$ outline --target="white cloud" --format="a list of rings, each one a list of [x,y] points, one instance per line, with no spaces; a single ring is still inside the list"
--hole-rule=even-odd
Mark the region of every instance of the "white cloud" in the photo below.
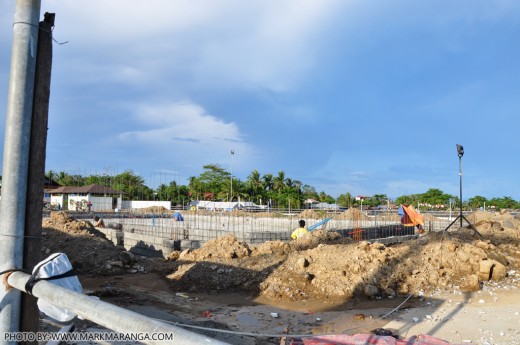
[[[197,2],[185,0],[154,0],[145,2],[124,0],[63,2],[54,0],[46,2],[47,11],[57,12],[55,35],[61,40],[70,40],[69,47],[63,46],[62,50],[74,50],[73,54],[88,53],[90,60],[96,55],[95,64],[84,69],[77,66],[83,65],[81,55],[68,55],[67,59],[77,67],[75,72],[99,77],[100,81],[107,78],[107,65],[115,71],[132,70],[139,75],[147,75],[152,79],[159,79],[173,75],[186,74],[191,83],[213,87],[225,85],[239,87],[254,85],[278,91],[288,90],[294,87],[301,76],[312,66],[317,54],[311,47],[329,18],[341,2],[330,0],[317,2],[308,0],[261,1],[240,2],[228,0]]]
[[[207,113],[201,106],[190,102],[179,102],[165,105],[140,105],[135,112],[135,118],[140,124],[141,130],[129,131],[119,134],[118,138],[124,145],[129,144],[143,148],[148,152],[163,152],[165,156],[172,156],[188,158],[192,161],[204,164],[212,162],[223,162],[227,164],[230,159],[230,149],[235,150],[240,157],[240,165],[248,165],[250,161],[259,151],[244,140],[244,136],[236,124],[232,122],[226,122],[217,117]]]
[[[225,142],[232,142],[241,143],[242,139],[237,126],[233,123],[227,123],[221,120],[216,117],[206,113],[204,109],[198,105],[186,102],[160,106],[142,106],[137,109],[136,114],[136,118],[146,127],[152,127],[151,129],[132,131],[121,134],[120,138],[124,140],[130,137],[136,140],[148,142],[171,143],[177,141],[189,143],[197,143],[198,145],[211,146],[221,144]]]

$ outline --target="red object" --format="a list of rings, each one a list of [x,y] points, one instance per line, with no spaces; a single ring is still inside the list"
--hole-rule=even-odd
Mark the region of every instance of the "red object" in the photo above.
[[[390,336],[381,336],[370,334],[365,334],[345,335],[339,334],[341,335],[330,335],[320,336],[298,339],[291,339],[290,345],[450,345],[450,343],[438,338],[422,334],[418,336],[407,339],[398,340]]]
[[[211,312],[206,310],[207,311],[202,312],[202,316],[207,318],[211,318],[212,314]]]

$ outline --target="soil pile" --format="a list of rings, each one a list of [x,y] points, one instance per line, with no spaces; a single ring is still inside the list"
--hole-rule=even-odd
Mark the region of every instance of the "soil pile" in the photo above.
[[[513,217],[503,217],[500,223],[496,218],[492,224],[485,221],[476,227],[485,236],[481,238],[472,229],[464,228],[456,231],[431,233],[410,241],[389,246],[379,243],[353,242],[332,231],[313,231],[299,239],[288,243],[273,241],[254,246],[238,243],[232,235],[208,242],[207,246],[193,251],[182,253],[169,276],[175,289],[188,289],[192,291],[219,291],[246,290],[277,300],[312,300],[332,303],[345,301],[355,296],[378,297],[393,296],[397,294],[419,294],[436,290],[460,290],[467,291],[480,289],[481,283],[489,280],[500,281],[506,278],[509,271],[520,267],[520,251],[518,247],[518,228],[508,228],[499,224],[516,224]]]
[[[318,212],[315,210],[308,209],[303,211],[299,214],[300,219],[301,218],[314,219],[319,219],[323,218],[323,214],[326,212]]]
[[[51,212],[50,217],[44,220],[42,224],[43,228],[52,228],[66,233],[77,234],[92,236],[104,237],[104,234],[97,230],[95,228],[89,221],[77,220],[74,218],[68,216],[66,212],[60,211],[62,212]]]
[[[273,299],[288,299],[293,300],[314,299],[324,301],[338,301],[349,299],[357,295],[364,295],[368,297],[389,296],[396,294],[420,293],[437,289],[451,289],[457,286],[464,290],[479,290],[481,281],[504,279],[510,267],[518,267],[520,253],[515,246],[499,248],[489,240],[483,241],[476,238],[472,230],[461,230],[447,235],[440,233],[435,233],[401,244],[388,247],[380,243],[361,242],[342,245],[329,245],[321,244],[310,250],[291,252],[286,261],[261,284],[261,293]]]
[[[487,212],[481,211],[477,211],[472,213],[465,217],[473,224],[477,223],[483,220],[490,220],[494,215],[494,213]]]
[[[520,235],[518,229],[520,229],[520,221],[508,213],[493,213],[478,211],[469,215],[467,218],[477,229],[484,237],[491,237],[494,239],[494,243],[504,244],[515,243],[519,243]]]
[[[170,214],[173,212],[162,206],[151,206],[146,208],[135,209],[135,212],[138,213],[146,213],[165,214]]]
[[[69,216],[64,212],[51,212],[50,218],[44,220],[42,224],[42,258],[46,257],[52,253],[62,252],[66,254],[76,270],[80,273],[107,274],[119,273],[123,272],[123,265],[118,266],[110,264],[118,262],[120,253],[125,250],[114,246],[113,243],[106,239],[105,235],[94,227],[91,223],[87,221],[77,220]]]
[[[337,219],[351,220],[356,221],[368,220],[371,219],[359,210],[355,208],[349,208],[349,209],[339,215],[333,218]]]
[[[212,259],[220,260],[240,258],[247,256],[251,253],[251,250],[247,244],[238,242],[236,236],[229,234],[216,239],[213,239],[209,241],[201,248],[192,252],[187,252],[184,257],[186,259],[197,261]]]

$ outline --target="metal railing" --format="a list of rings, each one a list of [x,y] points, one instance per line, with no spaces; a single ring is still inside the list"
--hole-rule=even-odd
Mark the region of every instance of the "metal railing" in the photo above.
[[[229,344],[224,342],[162,322],[102,301],[45,281],[38,281],[31,290],[34,296],[54,305],[65,309],[76,314],[80,317],[91,321],[116,332],[128,334],[141,334],[144,336],[139,341],[146,344],[163,344],[170,343],[190,345],[195,344]],[[12,272],[7,279],[8,284],[20,291],[25,292],[25,286],[31,275],[21,272]],[[13,343],[0,338],[0,343]]]

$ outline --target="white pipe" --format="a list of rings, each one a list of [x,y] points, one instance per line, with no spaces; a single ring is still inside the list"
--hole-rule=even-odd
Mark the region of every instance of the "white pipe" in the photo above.
[[[76,314],[83,319],[87,319],[97,324],[110,329],[116,332],[125,333],[145,333],[150,334],[154,333],[173,334],[173,340],[171,343],[183,345],[202,344],[223,345],[227,343],[171,325],[152,319],[142,315],[108,303],[45,281],[39,281],[33,286],[32,293],[35,297],[40,298],[56,306],[70,311]],[[8,277],[8,284],[19,290],[24,291],[26,282],[31,275],[21,272],[14,272]],[[164,340],[160,341],[141,341],[147,344],[165,344]]]

